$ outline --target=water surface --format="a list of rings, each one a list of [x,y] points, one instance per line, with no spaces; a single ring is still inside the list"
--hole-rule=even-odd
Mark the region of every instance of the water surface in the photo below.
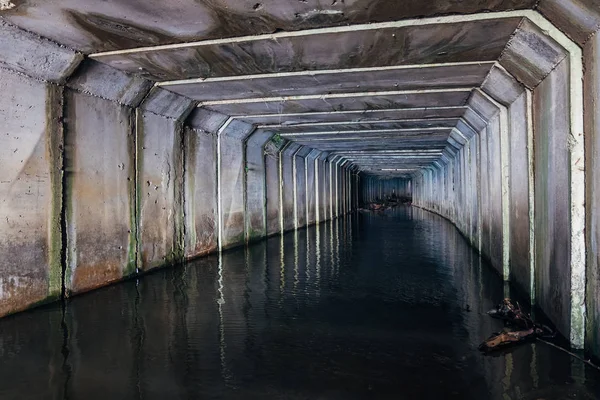
[[[484,314],[503,298],[505,289],[502,280],[476,255],[453,226],[442,218],[415,208],[401,208],[382,215],[359,214],[279,237],[248,247],[201,259],[184,266],[165,270],[72,299],[63,310],[59,303],[0,320],[0,399],[480,399],[552,399],[600,397],[600,373],[572,357],[541,343],[527,344],[493,357],[480,355],[476,346],[502,325]]]

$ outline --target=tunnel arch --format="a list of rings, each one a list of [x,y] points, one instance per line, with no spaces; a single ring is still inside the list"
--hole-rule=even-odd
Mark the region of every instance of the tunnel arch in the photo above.
[[[378,1],[352,2],[322,7],[311,1],[286,7],[265,2],[254,10],[243,2],[183,2],[177,6],[64,1],[50,2],[14,1],[0,11],[1,83],[6,125],[2,132],[3,202],[0,215],[8,221],[0,241],[6,255],[2,315],[51,298],[82,292],[161,265],[254,241],[262,237],[335,218],[381,196],[394,184],[412,192],[415,205],[448,217],[497,271],[524,291],[544,311],[574,346],[600,354],[597,328],[600,315],[598,236],[598,178],[600,64],[600,5],[594,0],[406,3],[404,7],[389,7]],[[25,258],[32,270],[15,270],[14,265]],[[25,200],[32,187],[37,191],[34,203]],[[35,113],[30,125],[18,123]],[[44,182],[32,180],[31,176],[45,176]],[[35,203],[36,213],[24,214]]]

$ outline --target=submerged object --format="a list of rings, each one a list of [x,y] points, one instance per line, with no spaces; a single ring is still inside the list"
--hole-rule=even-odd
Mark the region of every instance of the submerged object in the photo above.
[[[537,338],[547,338],[555,336],[555,332],[547,326],[534,322],[530,315],[522,311],[518,302],[513,302],[510,298],[506,298],[494,309],[487,312],[491,317],[504,320],[508,328],[499,333],[495,333],[479,345],[479,351],[488,352],[506,347],[510,345],[531,341]]]

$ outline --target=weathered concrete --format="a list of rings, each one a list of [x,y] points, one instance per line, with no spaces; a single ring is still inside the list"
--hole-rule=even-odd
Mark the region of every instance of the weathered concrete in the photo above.
[[[600,11],[598,0],[407,2],[401,8],[379,1],[280,4],[228,1],[126,2],[12,0],[0,9],[0,46],[3,123],[0,152],[2,202],[0,208],[6,224],[0,233],[0,244],[10,256],[0,266],[1,291],[0,316],[61,294],[63,280],[66,294],[82,292],[143,271],[348,213],[357,206],[356,195],[369,202],[395,189],[393,180],[408,182],[416,205],[435,211],[452,221],[499,273],[516,283],[577,348],[584,345],[599,357],[597,327],[600,313],[597,245],[600,229],[597,222],[598,89]]]
[[[567,145],[570,135],[568,106],[569,102],[568,61],[564,60],[536,89],[533,96],[533,109],[535,144],[535,228],[537,240],[535,249],[536,265],[536,299],[538,304],[553,321],[564,335],[570,333],[570,264],[570,231],[564,228],[570,226],[569,171],[569,154]]]
[[[295,208],[294,186],[296,178],[294,174],[294,155],[300,150],[300,145],[288,142],[288,143],[280,155],[281,197],[281,231],[283,232],[291,230],[295,228],[294,212]]]
[[[185,253],[186,258],[196,257],[217,250],[218,243],[217,220],[217,154],[216,135],[202,130],[187,127],[184,133],[185,167]]]
[[[600,34],[596,33],[588,42],[584,50],[585,54],[585,85],[584,90],[585,98],[586,170],[586,194],[587,216],[586,224],[587,252],[587,286],[586,290],[587,312],[586,347],[596,356],[600,356],[600,331],[598,327],[600,323],[600,192],[600,93]]]
[[[162,87],[190,98],[201,101],[254,98],[258,96],[263,97],[298,95],[307,95],[323,93],[342,93],[384,91],[393,88],[397,90],[408,90],[432,88],[449,88],[470,87],[479,86],[488,73],[493,63],[487,62],[443,65],[417,66],[416,67],[404,66],[344,69],[255,75],[251,75],[225,79],[217,78],[183,80],[160,83]]]
[[[218,142],[218,197],[220,213],[220,249],[226,249],[243,244],[245,240],[245,218],[244,214],[245,202],[245,158],[244,143],[249,134],[254,130],[252,126],[242,122],[232,121],[219,131]]]
[[[187,120],[184,135],[184,176],[185,251],[185,258],[191,258],[218,250],[218,190],[217,179],[218,170],[217,139],[219,131],[228,121],[228,117],[224,115],[198,108],[192,112]]]
[[[245,220],[246,242],[256,241],[263,238],[267,235],[266,204],[266,181],[265,175],[266,171],[264,153],[264,147],[269,140],[273,137],[273,133],[268,131],[257,129],[247,139],[245,145],[245,194]]]
[[[23,31],[0,20],[0,66],[30,76],[34,78],[57,83],[64,83],[77,67],[83,58],[81,54],[58,45],[28,32]]]
[[[294,172],[295,179],[294,183],[295,199],[294,215],[295,223],[295,227],[299,228],[307,226],[307,210],[308,198],[311,194],[310,190],[307,186],[307,157],[313,149],[303,146],[294,155]]]
[[[66,175],[64,192],[67,247],[66,259],[65,286],[69,293],[80,293],[118,280],[135,272],[137,255],[135,204],[134,116],[131,109],[109,101],[67,89],[65,101],[65,165]]]
[[[270,236],[280,232],[280,213],[281,209],[280,200],[281,191],[280,168],[280,163],[281,149],[284,145],[284,141],[273,137],[265,146],[264,156],[266,189],[266,215],[267,235]]]
[[[0,273],[0,316],[19,311],[43,301],[58,298],[61,292],[62,270],[61,263],[62,153],[59,149],[63,146],[62,129],[57,117],[62,114],[62,88],[30,79],[6,70],[0,70],[0,108],[5,116],[0,127],[0,211]]]
[[[137,187],[139,222],[139,268],[145,271],[168,264],[175,263],[182,259],[183,242],[181,244],[182,234],[178,229],[183,223],[177,221],[178,215],[178,204],[181,200],[183,187],[178,186],[176,176],[182,173],[182,166],[177,164],[182,160],[183,146],[182,127],[175,120],[163,117],[151,112],[139,112],[136,124],[137,160],[137,171],[138,183]]]

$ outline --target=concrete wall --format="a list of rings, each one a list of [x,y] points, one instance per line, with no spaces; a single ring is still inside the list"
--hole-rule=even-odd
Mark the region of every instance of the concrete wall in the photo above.
[[[467,140],[455,147],[451,155],[414,175],[414,204],[436,212],[450,219],[502,276],[510,281],[538,307],[575,346],[583,347],[585,305],[582,300],[584,291],[580,244],[583,239],[583,225],[581,216],[585,214],[584,204],[578,199],[582,190],[580,175],[583,170],[582,134],[577,134],[577,123],[584,114],[578,103],[577,86],[581,82],[573,65],[577,58],[556,56],[548,73],[518,69],[508,64],[491,72],[480,90],[475,91],[468,103],[470,111],[462,118],[470,128],[459,129]],[[598,308],[595,302],[597,285],[588,279],[594,274],[588,265],[587,295],[588,303],[587,317],[595,318]],[[588,238],[588,263],[594,263],[589,251],[596,236],[593,232]],[[587,339],[592,347],[598,337],[588,328]],[[597,67],[593,48],[588,47],[588,60]],[[596,128],[594,116],[587,116],[588,131]],[[597,70],[587,70],[589,91],[597,89],[588,77]],[[593,224],[594,218],[588,214],[586,222]],[[593,198],[588,187],[588,201]],[[578,53],[574,46],[570,52]]]
[[[65,198],[65,220],[67,241],[66,246],[67,267],[65,273],[65,286],[70,293],[77,293],[87,291],[118,280],[135,272],[136,265],[135,210],[134,193],[135,189],[134,126],[134,115],[132,109],[114,102],[68,89],[65,95]]]
[[[565,60],[538,86],[533,95],[533,109],[535,144],[535,231],[538,238],[535,248],[536,296],[538,303],[562,332],[569,332],[570,320],[571,273],[570,266],[570,248],[571,238],[570,230],[565,228],[570,226],[570,180],[568,143],[570,132],[569,115],[567,105],[569,104],[568,61]]]
[[[3,256],[0,260],[0,314],[3,315],[18,311],[50,298],[57,298],[61,291],[61,245],[62,151],[62,128],[57,117],[62,114],[62,91],[59,87],[23,76],[6,70],[0,70],[0,107],[5,116],[0,128],[0,169],[2,173],[0,180],[0,220],[2,224],[0,231],[0,252]]]
[[[4,226],[0,231],[0,315],[10,314],[44,302],[94,289],[137,274],[216,251],[244,244],[249,241],[306,225],[307,197],[315,198],[314,173],[307,187],[305,165],[314,165],[314,158],[305,161],[312,148],[279,140],[271,141],[273,133],[254,129],[251,125],[205,109],[195,109],[196,102],[154,86],[150,82],[89,60],[82,63],[81,56],[50,43],[39,44],[39,37],[25,38],[35,44],[41,54],[49,45],[58,71],[37,69],[23,61],[13,64],[7,58],[5,66],[18,68],[18,72],[0,68],[1,108],[5,115],[0,134],[0,164],[3,174],[0,183],[0,215]],[[321,160],[321,191],[326,192],[329,161]],[[331,217],[326,211],[329,195],[322,194],[320,202],[322,221]],[[313,216],[317,205],[313,200],[311,207]]]

